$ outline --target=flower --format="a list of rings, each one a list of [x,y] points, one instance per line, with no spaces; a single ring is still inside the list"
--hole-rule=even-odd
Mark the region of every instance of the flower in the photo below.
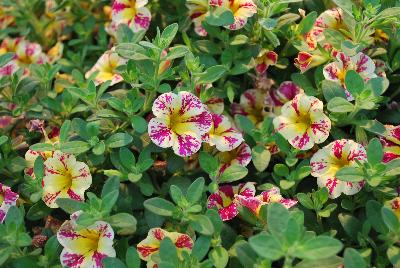
[[[42,51],[42,49],[40,45],[36,43],[32,43],[25,40],[22,40],[17,44],[15,54],[16,52],[16,60],[18,64],[22,67],[25,67],[30,64],[34,63],[39,64],[43,64],[47,62],[48,60],[47,56]]]
[[[270,65],[274,65],[276,64],[278,59],[278,55],[276,52],[267,50],[266,49],[262,49],[259,54],[257,58],[255,59],[256,67],[256,71],[260,74],[264,74],[267,70]]]
[[[172,147],[175,153],[180,156],[189,156],[195,153],[200,149],[203,135],[209,132],[212,126],[212,117],[207,108],[196,96],[188,92],[182,91],[177,94],[172,93],[165,93],[161,95],[154,101],[152,110],[155,117],[150,120],[148,127],[148,132],[151,140],[158,146],[164,148]]]
[[[242,94],[240,98],[240,104],[232,103],[231,110],[232,114],[235,115],[240,114],[248,117],[253,123],[257,125],[261,123],[264,119],[267,113],[264,109],[265,107],[266,93],[256,89],[249,89]]]
[[[318,52],[308,53],[310,52],[301,51],[300,53],[299,51],[297,58],[295,58],[295,66],[300,69],[301,72],[303,73],[309,69],[320,65],[327,61],[327,58],[320,53]]]
[[[353,56],[349,57],[344,52],[340,52],[336,54],[337,61],[327,64],[323,69],[323,74],[325,79],[339,83],[345,89],[345,79],[346,75],[349,70],[353,70],[357,72],[366,82],[370,79],[378,76],[375,73],[375,65],[372,59],[366,55],[364,53],[360,52]],[[349,100],[353,99],[350,93],[346,89],[346,94]]]
[[[101,56],[93,67],[86,73],[85,77],[88,78],[95,72],[98,72],[94,79],[95,84],[98,85],[111,80],[111,85],[121,82],[123,79],[121,75],[117,73],[116,69],[120,66],[126,64],[127,60],[122,58],[112,50],[107,51]]]
[[[281,115],[274,118],[273,123],[276,131],[280,133],[285,138],[286,138],[293,147],[302,150],[307,150],[312,148],[315,143],[318,144],[323,142],[328,138],[331,127],[331,121],[323,112],[323,103],[317,98],[303,94],[298,94],[290,101],[284,104],[281,109]]]
[[[252,0],[209,0],[209,6],[224,7],[230,9],[232,12],[234,17],[234,21],[231,25],[223,26],[226,28],[232,30],[237,30],[243,28],[247,22],[248,18],[252,17],[253,15],[257,13],[257,7]]]
[[[186,0],[187,4],[186,5],[189,10],[189,16],[192,21],[194,24],[194,31],[200,36],[207,36],[208,33],[206,31],[203,27],[202,24],[208,14],[208,0]]]
[[[97,221],[93,224],[87,227],[82,229],[77,226],[76,220],[81,212],[72,213],[71,220],[64,222],[57,233],[57,238],[60,244],[64,247],[61,253],[60,258],[61,264],[65,267],[99,268],[103,267],[102,262],[105,257],[115,257],[116,253],[113,247],[113,243],[114,233],[112,227],[107,222],[101,221]]]
[[[11,190],[11,188],[5,185],[0,182],[0,223],[3,223],[6,217],[8,211],[11,207],[16,205],[16,202],[19,196],[19,195]]]
[[[191,253],[194,243],[192,239],[186,234],[175,232],[169,232],[164,230],[160,228],[154,228],[150,229],[146,238],[140,242],[137,246],[137,250],[141,259],[147,262],[147,267],[157,267],[157,265],[152,259],[153,254],[158,254],[161,242],[166,237],[170,238],[176,247],[179,258],[182,258],[182,252],[186,252]]]
[[[218,150],[222,152],[226,151],[230,151],[238,147],[244,140],[241,133],[236,130],[233,126],[229,119],[225,115],[212,114],[212,119],[213,123],[211,128],[209,132],[203,136],[203,141],[208,143],[213,146],[215,145]]]
[[[216,207],[220,216],[223,221],[229,220],[237,216],[238,214],[236,199],[241,196],[247,198],[254,197],[255,193],[255,188],[254,183],[250,182],[242,183],[236,186],[227,185],[223,185],[219,187],[218,191],[210,195],[207,202],[208,209]]]
[[[249,197],[237,195],[236,197],[238,201],[239,204],[249,209],[255,214],[258,216],[260,210],[263,205],[266,205],[272,203],[280,203],[288,209],[292,207],[297,204],[297,200],[287,199],[283,198],[280,193],[280,189],[277,187],[273,187],[267,191],[263,191],[261,194],[254,197]]]
[[[336,198],[342,193],[349,195],[353,195],[360,191],[364,184],[364,181],[356,183],[340,181],[335,177],[337,171],[343,167],[350,167],[356,165],[356,160],[363,162],[366,160],[366,152],[363,146],[351,140],[343,139],[341,140],[337,140],[329,144],[316,152],[312,157],[310,161],[310,165],[312,169],[311,174],[312,176],[317,177],[317,182],[320,187],[327,187],[330,198]]]
[[[400,219],[400,197],[397,197],[393,199],[389,202],[390,207],[397,217]]]
[[[46,205],[52,208],[57,208],[56,200],[59,198],[69,198],[80,201],[84,200],[84,192],[91,186],[92,180],[89,168],[85,163],[77,161],[74,155],[60,152],[61,151],[55,151],[52,157],[49,158],[44,162],[45,172],[42,183],[43,187],[43,194],[42,198]]]
[[[213,113],[220,114],[222,114],[224,110],[224,99],[222,98],[211,96],[213,97],[209,97],[205,102],[209,111]],[[202,85],[200,84],[195,86],[195,92],[196,96],[200,97],[203,92],[206,93],[203,95],[208,95],[206,91],[213,87],[211,83],[208,84]]]
[[[283,81],[278,88],[270,90],[266,98],[266,106],[271,108],[272,109],[273,109],[275,114],[280,113],[280,107],[284,105],[286,102],[290,101],[298,94],[304,93],[303,89],[297,86],[294,82],[290,81]]]
[[[10,61],[1,67],[0,68],[0,78],[2,78],[6,76],[10,76],[16,72],[19,68],[17,62],[14,60],[10,60]]]
[[[54,46],[47,51],[48,62],[51,63],[53,63],[60,59],[62,56],[64,46],[62,42],[57,42]]]
[[[394,159],[400,158],[400,126],[393,126],[389,125],[387,126],[386,127],[386,131],[383,138],[382,136],[380,139],[381,143],[383,147],[383,151],[384,153],[383,158],[383,162],[385,163],[389,162]]]
[[[248,165],[250,162],[252,158],[251,151],[250,147],[245,143],[243,143],[238,147],[230,151],[224,152],[220,152],[216,155],[219,160],[220,162],[219,171],[220,176],[226,169],[232,165],[236,164],[244,167]]]
[[[149,28],[151,19],[151,14],[148,8],[144,7],[148,2],[148,0],[137,0],[133,1],[129,0],[115,0],[112,6],[112,21],[117,25],[122,24],[120,23],[126,24],[135,32],[142,30],[146,30]]]

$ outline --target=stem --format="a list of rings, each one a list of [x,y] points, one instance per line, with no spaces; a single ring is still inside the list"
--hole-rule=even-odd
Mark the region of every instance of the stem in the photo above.
[[[289,256],[286,256],[285,259],[284,263],[283,268],[291,268],[292,266],[293,258]]]

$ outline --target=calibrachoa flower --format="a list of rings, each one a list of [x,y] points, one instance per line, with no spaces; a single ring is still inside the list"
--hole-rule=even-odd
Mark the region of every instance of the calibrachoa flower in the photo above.
[[[212,6],[217,6],[215,7],[221,6],[229,9],[232,11],[234,18],[234,23],[224,27],[231,30],[237,30],[243,28],[247,22],[248,18],[252,17],[253,15],[257,13],[257,7],[252,0],[209,0],[209,5]]]
[[[250,162],[252,158],[251,152],[251,148],[245,143],[243,143],[238,147],[230,151],[224,152],[219,152],[217,155],[218,160],[219,158],[220,163],[219,170],[219,174],[222,174],[226,169],[232,165],[237,164],[244,167],[248,165]]]
[[[208,13],[208,0],[186,0],[187,4],[186,5],[189,10],[189,16],[193,23],[195,32],[200,36],[207,36],[207,31],[203,28],[202,23],[205,19]]]
[[[262,49],[259,54],[257,58],[255,59],[256,67],[256,71],[260,74],[264,74],[267,70],[269,66],[274,65],[276,64],[278,59],[278,55],[276,52],[267,50],[266,49]]]
[[[375,65],[372,59],[366,55],[360,52],[353,56],[349,57],[344,52],[340,52],[336,54],[337,61],[328,64],[324,67],[323,72],[325,79],[339,83],[343,87],[345,88],[345,79],[347,71],[352,70],[356,71],[365,81],[378,76],[375,73]],[[351,95],[346,89],[346,94],[349,100],[353,100]]]
[[[303,94],[298,94],[293,99],[282,106],[281,111],[281,115],[273,119],[273,123],[276,131],[280,133],[294,147],[301,150],[307,150],[312,148],[316,144],[322,143],[328,138],[331,127],[331,121],[323,112],[323,103],[317,98]]]
[[[364,181],[356,183],[340,181],[335,177],[337,171],[343,167],[350,167],[356,165],[356,160],[363,162],[366,160],[366,151],[362,145],[350,140],[343,139],[341,140],[337,140],[329,144],[316,152],[312,157],[310,161],[310,165],[312,169],[311,174],[312,176],[317,177],[317,182],[320,187],[325,187],[328,189],[330,198],[336,198],[343,193],[347,195],[353,195],[359,192],[364,185]]]
[[[266,205],[272,203],[280,203],[286,207],[288,209],[292,207],[297,204],[297,200],[287,199],[283,198],[280,193],[280,189],[277,187],[273,187],[267,191],[263,191],[261,194],[254,197],[245,197],[247,196],[239,195],[235,196],[237,199],[239,204],[249,209],[258,216],[260,210],[263,205]]]
[[[390,207],[392,210],[400,220],[400,197],[397,197],[393,199],[389,202]]]
[[[291,81],[283,81],[278,88],[270,90],[266,98],[266,106],[269,107],[273,110],[274,114],[280,113],[280,109],[278,109],[286,103],[286,102],[290,101],[298,94],[304,93],[304,91],[293,82]]]
[[[114,233],[112,227],[107,222],[101,221],[96,221],[94,224],[82,229],[77,227],[76,220],[81,212],[76,212],[71,215],[71,220],[63,223],[57,233],[57,238],[60,244],[64,247],[61,253],[60,258],[61,263],[64,267],[77,268],[79,267],[84,268],[103,268],[102,262],[105,257],[115,257],[116,253],[113,246]]]
[[[236,199],[239,197],[248,198],[254,197],[255,193],[255,188],[254,183],[250,182],[242,183],[236,186],[227,185],[223,185],[219,187],[218,191],[210,195],[207,202],[208,209],[216,207],[220,216],[223,221],[229,220],[237,216],[239,212],[238,212]]]
[[[151,140],[158,146],[165,148],[172,147],[175,153],[180,156],[189,156],[195,153],[200,149],[203,135],[209,132],[212,126],[212,117],[205,105],[201,102],[199,98],[188,92],[182,91],[177,94],[172,93],[165,93],[161,95],[154,101],[152,110],[155,117],[150,120],[148,127],[148,132]]]
[[[392,126],[388,125],[387,127],[386,125],[386,132],[384,136],[380,138],[381,143],[383,146],[383,151],[384,153],[383,158],[383,162],[385,163],[389,162],[394,159],[400,158],[400,126]]]
[[[8,211],[11,207],[16,205],[16,202],[19,196],[18,194],[13,192],[10,187],[9,187],[5,185],[0,182],[0,223],[4,223],[3,222],[6,217]]]
[[[305,51],[301,51],[300,53],[299,51],[297,58],[294,59],[294,63],[297,68],[299,68],[302,73],[303,73],[309,69],[320,65],[326,62],[328,59],[319,52],[315,51],[311,53]]]
[[[0,78],[7,76],[10,76],[16,72],[19,68],[17,62],[15,60],[11,60],[6,64],[4,66],[0,67]]]
[[[217,114],[222,114],[224,110],[224,99],[222,98],[216,97],[212,97],[205,101],[205,102],[210,112]],[[197,85],[195,88],[195,92],[198,97],[201,95],[202,91],[205,91],[210,89],[211,87],[212,89],[212,85],[211,83],[209,84],[201,85]]]
[[[232,103],[231,107],[231,111],[234,116],[238,114],[246,116],[255,124],[257,125],[263,121],[267,113],[264,109],[265,107],[266,93],[256,89],[249,89],[242,94],[240,98],[240,104]]]
[[[84,193],[90,186],[92,182],[92,177],[89,168],[85,163],[77,161],[74,155],[60,152],[61,151],[55,151],[52,157],[49,158],[44,162],[45,172],[42,183],[43,187],[43,200],[46,204],[48,206],[52,208],[57,208],[56,200],[59,198],[69,198],[80,201],[84,200]]]
[[[118,25],[122,23],[127,25],[135,32],[142,30],[146,30],[149,28],[151,19],[151,14],[148,8],[144,7],[148,2],[148,0],[137,0],[133,1],[129,0],[115,0],[112,6],[112,21]]]
[[[215,145],[218,150],[222,152],[226,151],[230,151],[236,148],[244,141],[241,133],[236,130],[233,126],[228,117],[224,116],[225,115],[212,114],[212,122],[213,120],[212,126],[209,132],[203,136],[203,141],[208,143],[213,146]]]
[[[18,43],[15,53],[16,53],[16,57],[15,57],[17,62],[21,67],[25,67],[30,64],[33,63],[41,64],[46,63],[48,59],[47,58],[46,54],[43,53],[40,45],[36,43],[32,43],[25,40],[22,40],[22,41]]]
[[[86,73],[85,77],[88,78],[95,72],[98,72],[94,80],[95,84],[98,85],[111,80],[111,85],[121,82],[123,79],[121,75],[117,73],[116,69],[120,66],[126,64],[127,60],[120,57],[117,53],[112,50],[108,50],[98,60],[94,66]]]
[[[147,262],[147,266],[152,268],[157,267],[157,264],[151,260],[151,257],[159,252],[160,245],[162,240],[167,237],[170,238],[176,247],[179,258],[182,258],[182,252],[186,252],[191,253],[194,243],[192,239],[186,234],[175,232],[169,232],[164,230],[160,228],[153,228],[150,229],[146,238],[137,245],[137,250],[141,259]]]

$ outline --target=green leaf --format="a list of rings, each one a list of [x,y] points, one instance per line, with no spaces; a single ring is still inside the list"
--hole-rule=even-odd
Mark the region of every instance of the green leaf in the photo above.
[[[83,202],[68,198],[59,198],[56,200],[56,204],[60,206],[61,209],[70,214],[80,210],[86,210],[84,209],[88,207],[88,205],[84,203]]]
[[[214,229],[213,225],[211,221],[207,216],[203,215],[194,215],[190,216],[191,223],[190,224],[193,229],[198,232],[204,235],[211,235],[214,233]]]
[[[325,259],[311,260],[304,260],[294,266],[296,268],[311,268],[309,267],[316,268],[337,268],[342,266],[343,264],[343,259],[337,256],[333,256],[335,257],[323,258]]]
[[[9,53],[6,53],[2,55],[0,55],[0,67],[2,67],[11,61],[14,56],[14,53],[13,53],[7,52]]]
[[[147,130],[147,122],[143,117],[135,115],[131,116],[130,118],[132,126],[136,132],[140,133],[141,134],[146,132]]]
[[[328,102],[327,109],[332,112],[340,113],[344,113],[351,112],[354,110],[354,105],[345,99],[340,97],[334,97]]]
[[[322,235],[308,240],[303,244],[298,246],[294,252],[295,256],[302,259],[315,260],[331,257],[337,254],[343,247],[342,243],[338,240],[331,237]]]
[[[31,207],[29,209],[26,215],[26,218],[31,221],[34,221],[42,219],[51,213],[52,209],[47,206],[44,202],[40,200],[40,201],[36,203]]]
[[[57,237],[58,236],[54,235],[48,239],[45,245],[44,250],[45,255],[48,259],[50,262],[55,261],[59,258],[61,251],[61,246],[57,239]]]
[[[289,174],[289,169],[286,165],[282,164],[276,164],[273,169],[275,174],[276,174],[283,177],[287,177]]]
[[[161,241],[159,254],[162,261],[168,261],[168,262],[176,265],[175,268],[179,262],[177,251],[177,250],[175,245],[168,236]]]
[[[126,213],[118,213],[108,218],[108,221],[116,231],[118,235],[130,235],[136,232],[137,221],[135,217],[130,214]]]
[[[105,257],[102,262],[104,267],[105,268],[126,268],[126,266],[122,261],[117,258],[113,257]]]
[[[171,185],[170,188],[170,195],[172,199],[177,205],[182,206],[183,202],[184,202],[185,198],[181,190],[178,186],[174,185]]]
[[[366,204],[366,213],[368,221],[374,229],[378,232],[382,234],[388,233],[388,229],[383,221],[381,212],[382,204],[374,200],[368,200]]]
[[[65,153],[71,153],[76,155],[88,151],[91,147],[89,143],[82,141],[70,141],[60,144],[60,150]]]
[[[268,167],[271,157],[271,152],[267,149],[261,146],[257,146],[252,148],[252,161],[257,170],[257,171],[262,172]]]
[[[211,243],[211,238],[210,236],[200,235],[196,240],[194,244],[191,256],[192,256],[200,260],[204,258],[209,250]]]
[[[260,256],[264,258],[266,258],[270,260],[277,260],[283,257],[285,253],[282,247],[280,240],[279,240],[273,236],[265,233],[261,233],[261,234],[256,235],[249,238],[249,243],[253,250]]]
[[[232,12],[230,9],[223,7],[218,7],[216,8],[212,8],[209,13],[209,14],[206,18],[207,23],[214,26],[226,26],[234,23],[234,17]]]
[[[298,200],[300,203],[300,204],[309,209],[313,209],[314,205],[309,195],[308,195],[304,193],[299,193],[296,195]]]
[[[42,152],[47,151],[52,151],[54,150],[54,146],[52,144],[48,143],[36,143],[38,144],[31,145],[29,148],[34,151]]]
[[[71,121],[69,120],[65,120],[61,127],[60,132],[60,142],[62,143],[68,140],[68,137],[71,126]]]
[[[199,157],[199,162],[202,169],[209,174],[211,174],[215,172],[218,168],[218,162],[214,157],[209,154],[205,152],[200,152]]]
[[[182,57],[186,55],[189,51],[188,47],[182,45],[178,45],[170,48],[169,49],[168,53],[165,59],[166,60],[170,60]]]
[[[229,257],[227,250],[221,246],[217,246],[219,247],[215,247],[209,254],[209,257],[216,268],[222,268],[226,267],[227,263],[228,263]]]
[[[34,163],[34,168],[33,168],[36,179],[41,180],[44,176],[44,162],[43,158],[39,156],[40,157],[37,157]]]
[[[125,260],[127,267],[128,268],[140,268],[141,261],[138,253],[135,247],[129,247],[127,250]]]
[[[106,146],[110,148],[117,148],[125,146],[131,143],[133,139],[132,136],[126,133],[116,133],[109,137],[106,141]]]
[[[326,28],[323,33],[324,35],[324,36],[329,43],[330,44],[335,48],[339,50],[341,49],[341,45],[345,38],[340,32],[332,28]]]
[[[254,123],[247,117],[243,115],[236,115],[235,118],[236,119],[238,123],[238,127],[246,133],[250,135],[255,128],[255,127]]]
[[[364,88],[364,81],[362,77],[355,71],[353,70],[348,70],[350,71],[346,72],[345,81],[346,89],[354,96],[358,95],[361,93]]]
[[[161,40],[163,48],[167,48],[171,44],[177,33],[179,27],[177,23],[173,23],[173,24],[167,26],[163,31],[161,35]]]
[[[259,24],[266,30],[273,30],[276,26],[277,24],[277,20],[276,19],[268,18],[264,18],[260,20],[259,19]]]
[[[193,204],[197,203],[200,199],[203,193],[204,188],[205,184],[205,181],[203,177],[199,177],[191,184],[187,190],[186,197],[188,201],[192,204]]]
[[[383,158],[383,150],[381,142],[377,138],[373,138],[369,143],[367,149],[367,158],[369,163],[373,165],[380,164]]]
[[[354,167],[344,167],[340,169],[339,169],[336,174],[336,178],[343,181],[352,182],[359,182],[365,179],[362,169]]]
[[[273,236],[281,238],[283,234],[283,231],[287,228],[288,222],[290,217],[289,212],[282,204],[278,203],[272,203],[268,205],[267,212],[267,222],[268,230],[271,232]]]
[[[327,80],[323,80],[321,85],[323,94],[325,99],[325,100],[329,102],[332,99],[336,97],[338,97],[346,99],[346,95],[344,89],[338,83],[331,81]]]
[[[214,65],[216,66],[209,67],[209,68],[205,70],[205,72],[200,75],[198,80],[197,83],[200,84],[206,84],[215,82],[223,76],[227,70],[225,66],[221,65]]]
[[[304,18],[302,20],[299,24],[297,30],[300,35],[303,35],[309,32],[312,28],[313,27],[318,15],[316,11],[312,11]]]
[[[4,135],[2,136],[0,136],[0,145],[4,144],[6,141],[7,143],[8,137]]]
[[[350,214],[340,213],[338,216],[338,218],[343,228],[348,235],[356,241],[357,240],[358,232],[360,232],[362,227],[362,225],[360,221],[358,219],[351,215]]]
[[[154,198],[147,199],[144,203],[144,207],[150,211],[158,215],[163,216],[172,216],[174,211],[175,211],[175,205],[169,201],[166,200],[158,197],[154,197]]]
[[[392,210],[386,207],[382,207],[381,212],[382,218],[385,224],[389,229],[390,230],[394,232],[399,232],[400,228],[400,225],[399,220]]]
[[[346,248],[344,254],[344,264],[346,268],[362,268],[367,267],[367,265],[363,258],[358,251],[352,248]]]
[[[224,171],[220,177],[219,180],[221,183],[226,183],[235,181],[239,180],[243,178],[247,175],[248,171],[246,167],[241,166],[237,164],[233,164],[224,170]]]

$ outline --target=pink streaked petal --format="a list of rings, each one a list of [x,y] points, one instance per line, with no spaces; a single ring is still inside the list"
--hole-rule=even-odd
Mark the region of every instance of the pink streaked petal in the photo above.
[[[375,65],[372,59],[366,55],[360,52],[359,53],[352,57],[351,58],[353,62],[355,62],[356,73],[365,73],[367,76],[374,73],[375,69]]]
[[[193,241],[188,235],[184,234],[180,234],[176,240],[175,245],[178,249],[186,248],[187,249],[192,249],[193,245]]]
[[[236,162],[240,165],[245,167],[246,166],[249,164],[252,158],[251,152],[251,148],[245,143],[242,143],[237,149],[237,154],[235,163]]]
[[[148,131],[150,139],[158,146],[163,148],[167,148],[171,147],[174,143],[175,135],[168,126],[165,118],[152,118],[149,123],[148,126]]]
[[[146,30],[149,28],[151,20],[151,14],[149,10],[145,7],[142,7],[137,10],[137,14],[135,16],[133,20],[131,20],[130,24],[129,24],[134,32],[137,32],[141,30]]]
[[[236,199],[240,205],[245,207],[254,212],[252,213],[258,214],[260,208],[264,203],[257,197],[246,197],[238,195],[237,194]]]
[[[58,191],[53,193],[49,192],[45,193],[42,198],[42,199],[46,204],[48,206],[52,208],[57,208],[58,206],[55,201],[56,201],[58,197],[61,193],[61,191]]]
[[[82,266],[85,261],[85,256],[82,254],[75,253],[65,248],[64,248],[60,256],[60,260],[62,265],[66,267],[73,268],[77,268],[84,267]]]
[[[298,203],[298,201],[290,199],[284,199],[284,198],[279,201],[282,205],[283,205],[288,209],[294,206]]]
[[[225,207],[222,208],[218,210],[218,212],[223,222],[224,221],[230,220],[232,219],[238,215],[237,204],[233,203],[232,202],[229,206]]]
[[[211,129],[212,125],[212,118],[211,114],[207,111],[205,111],[200,114],[192,116],[181,122],[183,123],[181,124],[192,123],[196,126],[197,131],[202,134],[204,134],[208,132]]]
[[[155,100],[153,104],[152,109],[153,114],[157,117],[163,116],[167,116],[173,114],[175,110],[176,111],[180,109],[180,104],[177,95],[173,93],[169,92],[170,93],[165,93],[161,95]]]
[[[204,113],[205,109],[205,105],[202,103],[198,97],[189,92],[183,91],[182,91],[178,93],[178,96],[180,103],[179,115],[187,117],[196,116],[200,115],[200,114]]]
[[[172,146],[175,153],[176,154],[180,156],[190,156],[199,151],[199,150],[201,146],[201,137],[193,136],[195,135],[186,134],[176,135],[176,139],[174,142],[173,146]]]
[[[223,200],[219,192],[217,192],[210,195],[207,201],[207,208],[210,208],[208,209],[215,207],[222,207],[223,205]]]
[[[255,183],[253,182],[245,182],[247,183],[243,183],[239,184],[239,186],[237,194],[243,196],[248,197],[252,197],[254,196],[256,191],[255,187]]]

